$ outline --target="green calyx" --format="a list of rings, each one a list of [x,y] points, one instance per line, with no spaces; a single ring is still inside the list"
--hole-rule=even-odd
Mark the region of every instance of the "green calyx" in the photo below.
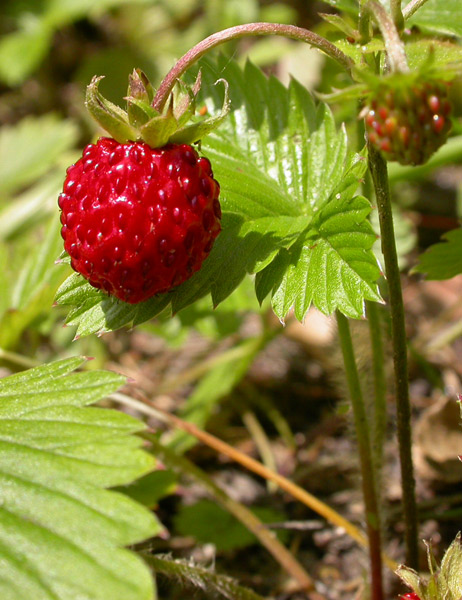
[[[415,571],[405,566],[400,566],[396,572],[403,582],[415,592],[421,600],[459,600],[462,596],[462,548],[461,535],[460,532],[447,550],[442,560],[439,569],[430,547],[427,543],[427,557],[429,573],[429,577],[425,580]]]
[[[230,111],[230,105],[227,82],[223,79],[217,80],[225,85],[224,101],[221,111],[217,115],[204,119],[195,117],[197,97],[201,86],[201,76],[200,71],[194,84],[189,87],[179,80],[161,111],[156,110],[152,105],[154,94],[152,86],[144,73],[136,68],[129,77],[128,95],[125,99],[127,104],[125,110],[105,99],[98,90],[102,76],[95,76],[87,87],[85,104],[91,115],[108,134],[120,143],[131,141],[143,141],[155,149],[171,143],[180,144],[190,144],[197,142],[220,125]]]

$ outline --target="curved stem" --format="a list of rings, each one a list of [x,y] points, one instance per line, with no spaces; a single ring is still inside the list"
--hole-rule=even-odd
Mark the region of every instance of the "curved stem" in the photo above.
[[[375,0],[369,0],[365,7],[370,13],[376,22],[380,30],[384,40],[385,46],[391,69],[394,72],[401,72],[405,73],[409,71],[404,45],[400,37],[394,22],[383,6]]]
[[[281,36],[307,43],[321,50],[338,62],[349,72],[354,64],[351,59],[326,39],[306,29],[291,25],[257,22],[232,27],[213,34],[200,42],[179,59],[163,80],[154,98],[152,105],[156,110],[161,111],[178,78],[201,57],[210,50],[228,41],[248,36],[255,36],[274,35]]]
[[[381,551],[381,540],[380,519],[374,473],[374,464],[372,456],[369,432],[369,425],[356,362],[348,319],[344,315],[337,311],[336,315],[339,335],[350,399],[353,409],[355,428],[357,438],[361,470],[363,495],[366,512],[366,520],[369,543],[369,554],[371,569],[371,584],[372,600],[383,600],[382,556]]]
[[[404,19],[408,19],[428,1],[429,0],[411,0],[406,6],[403,10],[403,15]]]
[[[408,371],[407,350],[404,309],[399,268],[398,264],[386,162],[378,151],[368,144],[369,166],[374,184],[380,224],[382,248],[389,291],[389,302],[391,314],[391,320],[396,401],[397,407],[397,431],[400,457],[403,512],[405,527],[406,553],[406,565],[414,569],[418,569],[418,535],[414,472],[412,457],[411,416],[408,381]]]

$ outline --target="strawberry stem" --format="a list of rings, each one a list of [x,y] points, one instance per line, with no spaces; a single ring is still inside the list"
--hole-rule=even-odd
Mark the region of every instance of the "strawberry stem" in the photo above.
[[[369,0],[365,6],[365,9],[368,10],[376,22],[380,30],[383,37],[391,71],[406,73],[409,71],[404,45],[400,37],[396,26],[392,19],[383,6],[375,0]],[[396,5],[396,0],[394,4]]]
[[[414,473],[412,457],[411,412],[409,394],[407,348],[403,299],[396,247],[387,169],[387,162],[377,150],[368,142],[369,168],[373,179],[379,216],[382,246],[389,292],[389,306],[390,306],[397,415],[397,431],[400,457],[403,512],[405,527],[406,557],[406,564],[413,569],[418,568],[418,531]]]
[[[360,35],[360,43],[364,44],[370,41],[371,37],[370,16],[370,12],[364,8],[366,7],[367,0],[361,0],[360,5],[359,17],[358,28]]]
[[[345,70],[350,71],[355,63],[334,45],[324,38],[306,29],[291,25],[258,22],[240,25],[226,29],[211,35],[200,42],[179,59],[163,80],[154,98],[152,105],[156,110],[161,111],[178,78],[200,58],[210,50],[228,41],[248,36],[276,35],[307,43],[323,51],[330,57],[340,63]]]
[[[408,19],[423,6],[428,0],[411,0],[406,6],[403,10],[403,15],[404,19]]]
[[[404,19],[401,7],[401,0],[390,0],[390,9],[391,15],[398,33],[402,32],[404,28]]]
[[[362,488],[365,507],[367,532],[369,543],[369,557],[371,569],[371,600],[384,600],[383,588],[380,515],[378,504],[374,464],[371,447],[368,418],[360,381],[348,319],[337,310],[336,316],[340,343],[344,364],[349,395],[353,410],[355,429],[359,453],[362,481]]]
[[[385,367],[386,362],[384,350],[382,326],[381,311],[381,307],[375,302],[367,301],[366,308],[371,343],[374,396],[373,429],[372,427],[372,450],[374,462],[374,470],[376,478],[377,493],[379,497],[382,485],[382,475],[383,459],[385,436],[387,425],[387,418],[386,397],[387,385]]]

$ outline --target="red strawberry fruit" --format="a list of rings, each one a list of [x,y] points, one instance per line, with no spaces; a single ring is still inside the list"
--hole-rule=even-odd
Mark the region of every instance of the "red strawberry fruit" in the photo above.
[[[59,198],[64,246],[70,257],[72,267],[93,286],[128,303],[139,303],[157,294],[168,291],[184,282],[199,269],[209,254],[220,229],[221,208],[219,201],[219,185],[214,178],[209,160],[199,156],[191,144],[216,125],[227,113],[227,93],[221,116],[212,122],[185,124],[194,111],[194,101],[200,86],[200,78],[192,89],[175,97],[180,108],[176,109],[172,98],[162,113],[151,106],[152,95],[146,77],[135,71],[130,80],[127,114],[107,101],[98,92],[98,78],[94,78],[87,91],[87,109],[113,137],[104,137],[86,147],[81,158],[68,168],[63,190]]]
[[[447,139],[451,126],[450,116],[451,106],[448,97],[448,83],[412,74],[396,73],[380,81],[370,94],[365,113],[366,129],[370,143],[380,151],[387,160],[396,161],[405,165],[419,165],[425,163],[430,157]]]
[[[159,149],[153,149],[143,142],[132,142],[121,144],[110,138],[100,138],[97,143],[86,147],[80,160],[68,169],[63,192],[59,198],[64,246],[71,258],[71,266],[86,278],[90,284],[128,303],[137,303],[180,284],[198,270],[209,253],[220,230],[219,185],[213,178],[210,162],[205,158],[200,158],[190,145],[168,145]]]
[[[415,593],[413,592],[400,596],[401,600],[420,600],[419,596]]]

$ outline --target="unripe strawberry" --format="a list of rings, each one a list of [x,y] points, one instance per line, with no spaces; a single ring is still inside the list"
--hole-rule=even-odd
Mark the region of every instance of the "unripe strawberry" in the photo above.
[[[365,112],[365,120],[368,137],[371,144],[378,149],[388,161],[397,161],[404,165],[419,165],[425,163],[430,157],[446,140],[451,127],[450,115],[451,105],[448,96],[448,83],[407,74],[398,73],[381,80],[370,94]]]
[[[210,163],[206,158],[200,158],[190,145],[170,145],[155,150],[142,142],[119,143],[110,138],[101,138],[97,143],[86,147],[80,160],[68,169],[63,192],[59,198],[64,246],[71,258],[71,266],[86,278],[90,284],[128,303],[138,303],[158,293],[165,292],[182,283],[198,270],[209,253],[220,230],[219,184],[213,179]]]

